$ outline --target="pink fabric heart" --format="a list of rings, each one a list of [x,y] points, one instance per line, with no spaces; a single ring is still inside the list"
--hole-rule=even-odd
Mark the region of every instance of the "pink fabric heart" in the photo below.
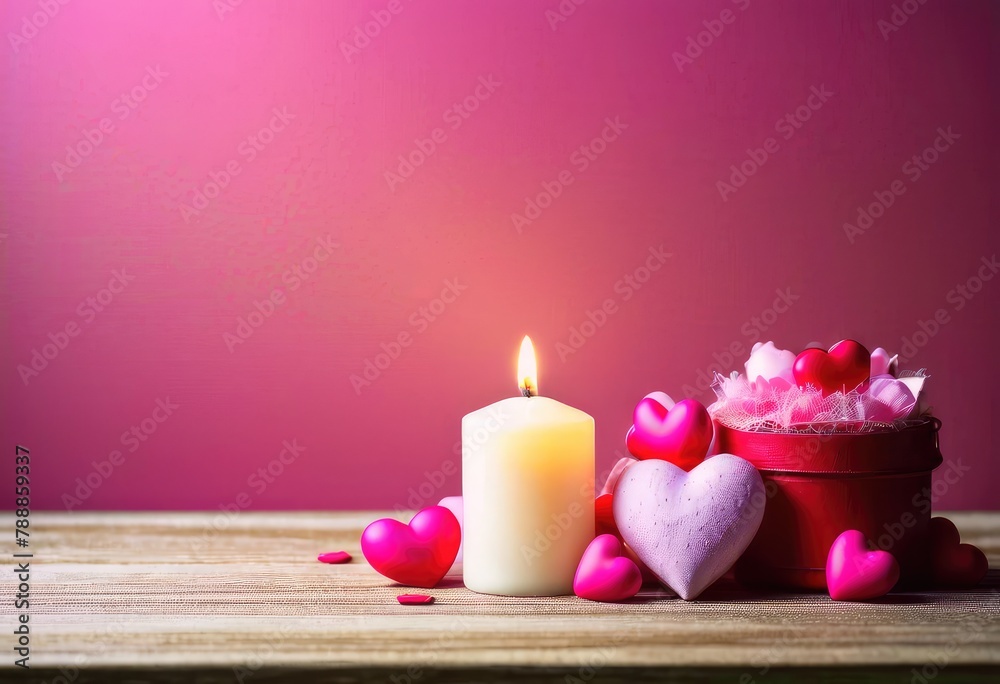
[[[630,466],[620,478],[613,495],[613,506],[615,522],[625,542],[657,578],[685,600],[693,599],[731,568],[752,540],[762,520],[766,498],[763,482],[757,470],[746,460],[730,454],[720,454],[709,458],[689,472],[663,460],[646,460]]]
[[[587,547],[578,566],[573,582],[574,594],[587,600],[608,602],[621,601],[632,597],[641,589],[642,579],[638,566],[631,560],[623,555],[623,549],[621,543],[613,534],[603,534],[596,537]]]
[[[830,549],[826,566],[826,579],[830,597],[837,601],[864,600],[879,597],[890,591],[899,579],[899,566],[894,557],[888,552],[879,550],[869,551],[865,534],[856,530],[848,530],[837,536]]]
[[[461,530],[457,519],[451,511],[441,506],[431,506],[418,512],[407,525],[391,518],[376,520],[367,526],[361,537],[361,548],[366,559],[377,572],[401,584],[426,588],[436,586],[448,571],[455,559],[461,542]]]
[[[746,377],[750,382],[782,380],[789,386],[795,383],[792,369],[796,356],[792,351],[777,349],[772,340],[765,343],[758,342],[754,344],[749,358],[745,363]]]
[[[711,416],[702,404],[692,399],[682,400],[669,409],[655,397],[647,396],[638,403],[633,413],[633,427],[626,436],[626,445],[629,451],[640,460],[657,459],[669,461],[686,470],[692,469],[705,459],[711,449],[714,433]]]
[[[865,413],[864,418],[870,421],[890,423],[898,419],[904,418],[910,414],[916,404],[916,399],[905,383],[888,376],[872,378],[867,390],[862,397],[862,403]]]
[[[870,374],[873,378],[884,375],[896,376],[897,356],[890,357],[888,353],[884,348],[878,347],[871,353],[870,366]]]
[[[754,389],[759,392],[765,392],[770,390],[779,391],[784,391],[790,388],[794,385],[782,377],[778,377],[767,380],[762,377],[758,377],[754,384]]]

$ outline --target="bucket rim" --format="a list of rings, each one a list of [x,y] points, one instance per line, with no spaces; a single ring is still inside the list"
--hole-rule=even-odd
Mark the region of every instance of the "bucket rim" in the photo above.
[[[804,432],[794,433],[740,430],[718,424],[717,429],[720,450],[745,458],[762,473],[825,477],[872,477],[927,474],[944,462],[939,447],[940,420],[932,416],[926,416],[908,426],[893,430],[860,433],[838,432]]]
[[[834,430],[814,430],[802,429],[794,430],[762,429],[750,430],[732,427],[715,420],[716,428],[746,435],[773,435],[777,436],[807,438],[818,436],[841,437],[859,437],[896,434],[923,429],[930,425],[933,433],[939,432],[942,426],[942,421],[935,416],[925,415],[916,418],[900,421],[901,426],[885,423],[881,429],[871,429],[863,431]]]

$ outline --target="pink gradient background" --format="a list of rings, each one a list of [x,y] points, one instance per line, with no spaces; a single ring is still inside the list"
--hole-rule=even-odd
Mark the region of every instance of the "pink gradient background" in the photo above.
[[[252,509],[401,507],[422,483],[430,501],[461,490],[455,448],[462,414],[516,392],[514,366],[521,335],[531,334],[540,353],[540,390],[596,417],[600,471],[613,463],[638,398],[656,388],[680,397],[731,343],[750,347],[744,326],[771,306],[778,288],[800,297],[765,333],[789,349],[848,336],[895,351],[942,307],[950,318],[907,365],[928,368],[945,457],[971,469],[937,502],[940,508],[997,508],[996,405],[999,282],[989,282],[958,312],[947,295],[997,252],[997,10],[991,2],[928,2],[886,39],[877,22],[891,19],[892,1],[770,1],[689,3],[588,1],[553,29],[546,14],[558,1],[410,2],[350,61],[338,47],[389,1],[248,1],[220,18],[209,0],[69,3],[16,52],[8,39],[39,6],[30,0],[2,4],[0,188],[4,388],[1,450],[12,455],[15,442],[32,448],[34,507],[55,508],[117,448],[125,458],[76,509],[215,509],[245,494]],[[901,166],[949,126],[962,137],[867,232],[850,244],[842,226],[901,174]],[[781,147],[740,190],[723,201],[715,184],[771,136]],[[288,300],[232,354],[222,337],[278,286]],[[185,221],[180,206],[233,158],[243,169],[199,217]],[[576,180],[520,235],[510,217],[567,168]],[[60,183],[51,166],[106,116],[116,129]],[[17,369],[71,320],[82,333],[25,386]],[[439,127],[447,137],[411,177],[391,190],[383,174]],[[303,286],[291,292],[281,278],[327,234],[341,245]],[[348,379],[405,330],[413,341],[359,396]],[[556,347],[608,297],[620,307],[579,350],[562,361]],[[682,72],[671,56],[728,7],[736,19]],[[775,133],[775,123],[823,85],[835,94],[787,141]],[[627,302],[614,286],[660,245],[673,256]],[[135,279],[88,325],[76,308],[106,285],[114,269],[123,269]],[[157,65],[168,75],[124,121],[114,117],[114,101]],[[277,106],[295,117],[251,162],[237,151],[242,140],[267,124]],[[570,155],[601,132],[606,116],[629,126],[584,172]],[[501,84],[456,131],[448,127],[444,113],[491,75]],[[120,438],[167,397],[180,407],[132,452]],[[454,278],[468,288],[421,332],[409,320]],[[293,439],[306,449],[263,489],[250,479]],[[0,463],[0,488],[11,492],[13,456]]]

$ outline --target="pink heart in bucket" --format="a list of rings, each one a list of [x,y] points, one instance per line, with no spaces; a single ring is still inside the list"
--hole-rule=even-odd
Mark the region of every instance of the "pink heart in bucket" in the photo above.
[[[608,602],[621,601],[632,597],[641,589],[642,579],[638,566],[631,560],[623,555],[622,543],[612,534],[603,534],[596,537],[587,547],[578,566],[573,582],[574,594],[587,600]]]
[[[840,601],[863,600],[879,597],[891,590],[898,580],[900,571],[897,561],[889,552],[878,550],[870,551],[864,534],[856,530],[847,530],[839,535],[832,544],[826,564],[826,578],[829,594],[832,599]]]
[[[633,413],[633,426],[625,437],[628,451],[641,460],[656,459],[668,461],[686,470],[690,470],[703,461],[710,450],[714,433],[711,416],[702,404],[692,399],[685,399],[668,408],[654,396],[647,396],[638,403]]]
[[[420,511],[413,517],[408,525],[390,518],[376,520],[367,526],[361,537],[361,548],[366,559],[376,571],[388,578],[405,585],[427,588],[434,587],[443,579],[455,560],[461,541],[461,528],[454,514],[447,508],[440,506],[431,506]]]
[[[916,404],[916,399],[904,382],[887,376],[873,378],[870,382],[868,389],[862,397],[862,405],[865,410],[864,418],[869,421],[889,423],[907,416],[911,413]]]
[[[656,577],[685,600],[693,599],[731,568],[752,540],[762,520],[766,498],[764,484],[757,470],[748,461],[730,454],[719,454],[708,458],[689,472],[663,460],[647,460],[632,465],[620,477],[613,496],[614,518],[624,541]]]
[[[890,357],[887,351],[883,347],[879,347],[871,352],[870,367],[870,374],[872,378],[882,375],[888,375],[895,376],[899,357],[895,356]]]

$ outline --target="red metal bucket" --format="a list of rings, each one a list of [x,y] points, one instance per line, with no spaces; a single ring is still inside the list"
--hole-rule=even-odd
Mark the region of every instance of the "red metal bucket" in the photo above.
[[[916,587],[928,584],[929,556],[927,534],[931,513],[930,491],[932,470],[942,463],[938,442],[939,420],[928,418],[902,429],[860,433],[800,433],[790,434],[740,431],[717,425],[720,450],[746,458],[758,468],[764,481],[768,497],[760,530],[736,566],[736,578],[747,583],[797,589],[826,590],[825,564],[832,541],[846,529],[861,530],[876,547],[891,552],[900,564],[901,576],[899,586]]]

